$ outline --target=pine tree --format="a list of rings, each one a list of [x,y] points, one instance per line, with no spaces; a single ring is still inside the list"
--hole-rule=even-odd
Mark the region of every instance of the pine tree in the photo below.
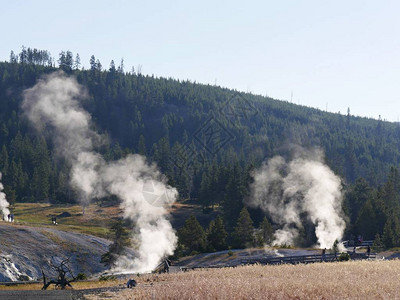
[[[247,187],[243,183],[243,179],[241,169],[239,164],[235,163],[233,168],[229,172],[229,178],[226,187],[225,200],[224,198],[223,207],[224,217],[229,231],[234,227],[234,223],[238,216],[243,206],[243,200],[245,196],[247,191]]]
[[[376,233],[377,226],[376,215],[371,202],[369,199],[364,205],[361,210],[355,225],[359,233],[360,234],[366,239],[373,239],[373,238]]]
[[[373,247],[374,251],[381,251],[384,247],[382,240],[379,233],[376,233],[374,240]]]
[[[259,226],[259,235],[257,239],[258,240],[257,243],[258,245],[263,246],[264,244],[271,245],[271,244],[273,240],[273,234],[274,232],[272,226],[266,217],[265,216]]]
[[[80,57],[78,53],[77,52],[74,62],[74,68],[75,70],[79,70],[81,63]]]
[[[383,231],[382,241],[386,248],[390,248],[394,246],[394,237],[392,229],[390,220],[389,219],[386,223],[384,228]]]
[[[8,153],[7,149],[5,145],[4,144],[0,153],[0,172],[4,173],[2,174],[7,174],[8,168],[9,166]]]
[[[205,173],[207,172],[203,172],[202,178],[200,186],[199,199],[200,202],[203,207],[203,211],[207,209],[210,206],[211,202],[211,185],[210,180],[208,174]]]
[[[244,207],[241,211],[235,228],[233,234],[235,246],[239,248],[244,248],[249,247],[254,245],[254,231],[253,222],[247,209]]]
[[[206,246],[206,234],[203,228],[198,221],[195,216],[191,216],[190,218],[186,220],[184,225],[178,232],[179,243],[183,245],[189,253],[196,252],[201,252],[205,250]]]
[[[211,221],[209,225],[209,227],[207,231],[207,240],[208,244],[207,245],[210,251],[219,251],[227,249],[227,242],[226,244],[227,233],[225,230],[222,217],[218,216],[216,219]]]
[[[138,148],[138,153],[144,156],[147,156],[147,151],[145,141],[145,139],[143,135],[140,135],[139,139]]]
[[[102,72],[102,65],[99,59],[97,59],[95,65],[96,65],[95,69],[100,72],[101,70]]]
[[[115,73],[116,72],[116,68],[115,65],[114,60],[111,60],[109,70],[110,73]]]
[[[49,195],[50,184],[49,183],[49,172],[48,168],[45,167],[43,163],[40,166],[34,169],[31,185],[32,185],[33,196],[34,196],[36,201],[48,201]]]
[[[124,60],[122,57],[120,64],[118,68],[118,72],[122,74],[124,73]]]
[[[92,55],[90,59],[90,69],[92,72],[96,70],[96,59],[94,55]]]
[[[9,62],[12,63],[17,63],[18,59],[18,58],[14,53],[14,51],[11,51],[10,55],[10,59]]]
[[[400,225],[398,217],[393,215],[390,215],[387,220],[384,228],[383,233],[382,239],[384,244],[387,248],[395,247],[400,245]]]
[[[101,262],[108,266],[113,266],[119,256],[124,253],[125,249],[130,245],[129,234],[124,225],[121,219],[117,220],[111,228],[113,235],[113,243],[109,247],[109,251],[101,256]]]

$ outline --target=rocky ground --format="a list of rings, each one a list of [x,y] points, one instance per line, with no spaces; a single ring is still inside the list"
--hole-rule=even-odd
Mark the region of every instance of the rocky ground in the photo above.
[[[105,239],[83,234],[76,233],[57,230],[56,225],[54,228],[38,227],[31,227],[2,222],[0,222],[0,282],[24,280],[42,280],[41,267],[50,278],[57,275],[55,271],[51,268],[50,262],[56,265],[63,260],[69,258],[71,270],[75,275],[81,272],[88,276],[92,274],[101,272],[106,269],[100,262],[101,255],[108,251],[109,241]]]

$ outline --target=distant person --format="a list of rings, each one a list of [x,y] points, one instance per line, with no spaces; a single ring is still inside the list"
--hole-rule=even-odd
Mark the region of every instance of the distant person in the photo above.
[[[326,261],[326,249],[325,247],[322,251],[321,260],[322,261]]]
[[[169,273],[170,261],[167,259],[165,259],[164,264],[164,273]]]
[[[367,248],[367,252],[368,260],[370,257],[371,249],[369,244]]]
[[[356,246],[354,246],[353,249],[353,254],[357,253],[356,252]]]
[[[11,214],[8,214],[8,222],[11,222]]]

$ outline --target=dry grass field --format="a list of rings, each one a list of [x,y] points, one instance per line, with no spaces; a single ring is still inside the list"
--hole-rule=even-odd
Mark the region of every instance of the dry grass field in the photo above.
[[[67,231],[72,231],[80,233],[89,234],[104,238],[109,238],[110,231],[109,230],[114,220],[122,216],[122,211],[118,206],[102,207],[93,203],[86,208],[84,216],[82,213],[82,207],[79,205],[36,203],[17,203],[10,208],[15,215],[15,225],[23,225],[43,227],[53,227],[51,223],[51,217],[57,216],[63,213],[70,213],[69,217],[57,217],[57,229]],[[175,203],[168,209],[171,214],[174,227],[179,228],[184,225],[184,221],[194,214],[204,227],[207,227],[211,219],[215,219],[215,212],[210,214],[203,214],[201,206],[187,203]]]
[[[201,270],[176,274],[146,275],[138,277],[138,286],[134,289],[125,289],[115,292],[87,295],[87,299],[222,299],[400,299],[400,260],[392,261],[367,261],[332,263],[320,263],[307,265],[247,266],[233,268]]]
[[[82,207],[78,205],[55,205],[40,203],[18,203],[12,207],[12,211],[15,215],[15,225],[24,225],[42,227],[54,227],[51,223],[51,217],[59,215],[63,213],[69,213],[70,217],[57,217],[57,229],[67,231],[72,231],[80,233],[89,234],[105,238],[109,237],[109,229],[114,219],[121,215],[121,210],[118,206],[112,207],[99,207],[98,205],[92,204],[86,209],[84,216],[82,213]]]

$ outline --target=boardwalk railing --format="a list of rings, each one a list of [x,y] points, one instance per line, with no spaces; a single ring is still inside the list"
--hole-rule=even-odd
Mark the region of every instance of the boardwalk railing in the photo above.
[[[351,241],[353,240],[349,241],[347,240],[342,242],[345,248],[350,247],[356,246],[359,247],[368,247],[368,246],[372,247],[374,243],[374,240],[363,241],[360,243],[361,242]]]
[[[338,253],[337,255],[333,254],[317,255],[291,256],[282,257],[278,257],[252,258],[242,258],[240,265],[244,265],[261,264],[266,265],[289,264],[293,264],[325,262],[330,262],[339,261],[340,254]],[[369,258],[366,253],[349,253],[351,260],[376,259],[376,253],[370,253]],[[206,266],[195,266],[191,267],[181,266],[181,270],[185,271],[197,269],[201,269],[222,268],[227,266],[219,265],[208,265]]]
[[[273,257],[258,259],[242,259],[241,263],[244,264],[257,264],[255,263],[264,264],[293,264],[306,263],[325,262],[329,262],[338,261],[340,254],[336,254],[314,255],[294,256],[278,257]],[[349,253],[351,259],[354,260],[368,259],[368,255],[365,253]],[[376,259],[376,253],[370,253],[369,259]]]

